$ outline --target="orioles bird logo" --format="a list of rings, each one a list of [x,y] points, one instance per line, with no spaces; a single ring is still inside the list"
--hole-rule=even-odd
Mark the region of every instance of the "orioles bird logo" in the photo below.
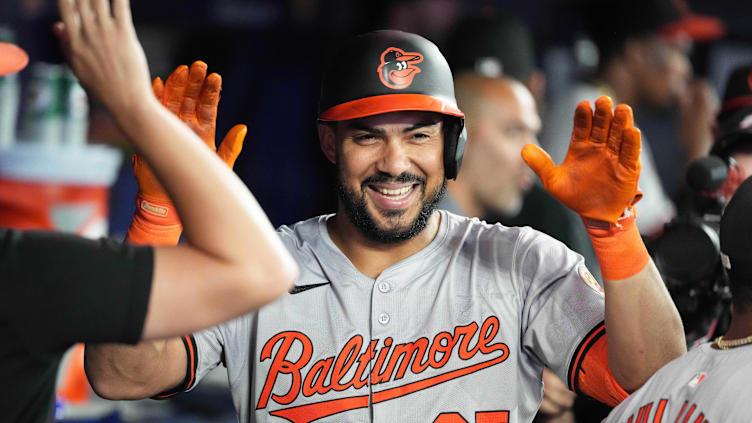
[[[414,77],[422,70],[416,65],[424,60],[422,54],[415,52],[406,52],[400,48],[392,47],[388,47],[381,55],[381,62],[377,69],[381,82],[386,86],[393,89],[403,89],[410,86]]]

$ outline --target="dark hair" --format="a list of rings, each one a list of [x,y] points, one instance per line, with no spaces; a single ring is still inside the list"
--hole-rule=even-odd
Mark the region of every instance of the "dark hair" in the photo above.
[[[614,4],[597,0],[581,0],[577,6],[583,19],[583,28],[586,34],[596,45],[599,51],[599,70],[603,69],[612,59],[622,53],[626,44],[630,40],[647,38],[657,34],[662,27],[681,18],[680,14],[671,0],[631,0],[628,6],[619,8],[618,14],[614,10]]]
[[[535,69],[535,52],[532,32],[522,20],[512,16],[500,14],[496,15],[481,15],[468,17],[462,20],[453,28],[445,46],[446,57],[455,76],[459,73],[469,71],[495,77],[505,75],[526,83]],[[500,72],[499,75],[489,75],[484,73],[483,64],[493,61]]]

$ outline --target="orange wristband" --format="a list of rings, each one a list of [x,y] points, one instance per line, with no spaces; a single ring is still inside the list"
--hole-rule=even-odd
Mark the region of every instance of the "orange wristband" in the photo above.
[[[173,205],[170,202],[147,200],[140,193],[136,200],[136,210],[126,238],[130,243],[145,245],[175,245],[178,243],[182,229],[182,225]]]
[[[602,272],[603,278],[607,280],[621,280],[636,275],[646,266],[650,259],[649,254],[643,242],[635,223],[636,214],[633,207],[629,207],[616,224],[584,218],[583,220],[589,235]]]

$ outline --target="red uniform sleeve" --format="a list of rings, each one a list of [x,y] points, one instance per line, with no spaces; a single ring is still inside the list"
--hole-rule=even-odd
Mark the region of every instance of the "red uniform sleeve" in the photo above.
[[[576,350],[570,365],[567,381],[569,389],[578,394],[586,396],[613,407],[617,405],[629,395],[618,383],[614,378],[608,366],[607,340],[605,324],[601,323],[597,326],[585,337]]]

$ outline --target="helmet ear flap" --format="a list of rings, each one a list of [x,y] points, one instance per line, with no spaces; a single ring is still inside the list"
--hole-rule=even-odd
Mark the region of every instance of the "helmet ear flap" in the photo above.
[[[448,179],[456,179],[459,172],[464,154],[467,136],[463,118],[451,117],[447,117],[444,121],[444,161],[445,177]]]

